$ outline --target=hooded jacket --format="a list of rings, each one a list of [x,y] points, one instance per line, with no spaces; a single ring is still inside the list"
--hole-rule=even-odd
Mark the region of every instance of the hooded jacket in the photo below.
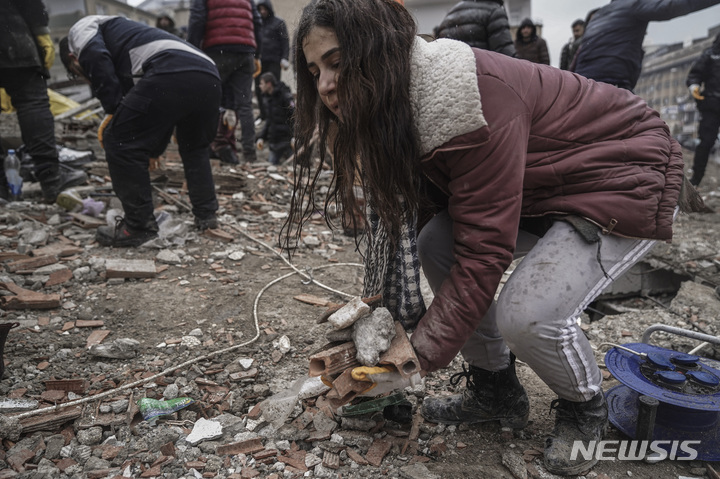
[[[510,56],[515,56],[515,49],[510,31],[508,18],[502,0],[463,0],[453,6],[439,26],[437,32],[437,38],[448,38],[462,41],[473,47],[497,52]]]
[[[528,17],[521,22],[516,34],[516,39],[514,44],[517,58],[528,60],[535,63],[539,63],[549,65],[550,61],[548,48],[545,40],[539,37],[536,32],[536,26]],[[522,36],[521,31],[524,26],[528,26],[532,27],[532,32],[530,38],[526,41]]]
[[[168,32],[117,16],[101,16],[95,15],[84,17],[72,26],[68,35],[68,44],[70,52],[76,55],[81,66],[90,80],[93,92],[107,113],[114,113],[124,97],[142,77],[171,74],[189,71],[198,71],[205,72],[219,78],[214,62],[201,51]],[[147,105],[133,105],[134,108],[142,110]]]
[[[583,217],[602,228],[603,233],[644,239],[671,240],[674,213],[684,176],[681,149],[656,111],[650,109],[642,99],[625,90],[595,82],[569,72],[481,50],[447,39],[429,43],[419,40],[413,49],[410,94],[420,146],[421,164],[425,176],[446,194],[448,212],[454,224],[456,262],[411,338],[423,370],[432,371],[448,365],[475,329],[491,305],[503,273],[511,263],[521,217],[571,215]]]
[[[293,95],[289,88],[285,83],[278,81],[271,94],[262,94],[262,100],[264,104],[267,120],[258,137],[272,144],[276,143],[289,142],[293,136],[293,127],[292,118],[294,114],[295,105]]]
[[[2,18],[2,28],[0,28],[0,68],[33,68],[43,69],[43,65],[35,39],[35,36],[49,33],[48,24],[48,14],[41,0],[5,0],[0,2],[0,18]]]
[[[257,7],[264,6],[268,9],[269,13],[268,17],[263,19],[261,30],[262,45],[261,52],[261,58],[263,62],[267,62],[280,63],[283,59],[287,60],[289,57],[289,37],[285,21],[275,16],[274,10],[270,0],[258,0]]]
[[[689,1],[667,0],[613,0],[609,3],[596,11],[587,25],[581,46],[576,57],[576,64],[573,71],[588,78],[608,83],[632,90],[635,86],[640,75],[644,53],[642,45],[648,25],[650,21],[665,21],[697,11],[720,3],[720,0],[697,0]]]

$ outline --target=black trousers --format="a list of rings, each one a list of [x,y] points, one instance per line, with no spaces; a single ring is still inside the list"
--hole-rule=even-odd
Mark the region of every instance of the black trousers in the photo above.
[[[23,141],[28,153],[32,156],[36,173],[49,168],[58,169],[58,154],[56,148],[54,125],[54,119],[51,112],[45,79],[38,68],[0,68],[0,87],[4,88],[10,97],[16,111]]]
[[[720,128],[720,98],[713,98],[705,101],[712,101],[714,108],[704,108],[701,112],[701,117],[698,129],[698,135],[700,142],[696,148],[694,157],[693,168],[693,174],[691,179],[691,183],[696,186],[700,183],[706,170],[710,152],[717,139]]]
[[[150,158],[161,155],[171,138],[174,128],[183,165],[193,212],[196,217],[205,219],[213,215],[218,208],[209,158],[209,146],[215,135],[221,94],[220,80],[209,74],[200,72],[183,72],[171,74],[142,77],[123,99],[104,133],[103,141],[113,188],[123,206],[126,222],[131,228],[158,230],[153,213],[152,189],[148,170]]]

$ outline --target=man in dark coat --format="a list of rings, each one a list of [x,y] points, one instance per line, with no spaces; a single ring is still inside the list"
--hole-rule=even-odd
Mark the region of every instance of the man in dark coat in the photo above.
[[[575,55],[582,41],[582,37],[585,30],[585,21],[581,19],[577,19],[571,25],[573,36],[563,47],[561,51],[560,69],[569,70]]]
[[[689,72],[686,82],[691,94],[695,99],[701,115],[698,130],[698,134],[700,141],[695,151],[692,176],[690,182],[696,186],[700,183],[704,175],[710,151],[717,140],[720,127],[720,34],[718,34],[711,47],[705,49],[701,55],[693,64]],[[701,85],[704,85],[704,91],[700,91]]]
[[[287,27],[284,20],[276,16],[272,4],[270,0],[258,0],[257,7],[262,19],[261,35],[262,41],[261,56],[261,74],[269,72],[273,74],[277,81],[281,81],[281,71],[289,69],[289,39]],[[266,119],[259,82],[260,82],[259,75],[255,80],[255,91],[260,111],[259,119]]]
[[[277,164],[293,154],[291,143],[293,135],[293,128],[292,119],[295,107],[293,95],[289,88],[285,83],[278,81],[270,71],[259,76],[264,108],[267,118],[264,126],[258,137],[258,146],[261,150],[267,140],[270,152],[268,161],[272,164]]]
[[[50,108],[46,80],[55,57],[55,49],[49,34],[48,23],[48,15],[42,0],[0,0],[0,87],[4,88],[10,97],[17,114],[23,141],[33,160],[35,177],[39,180],[45,201],[54,202],[61,190],[85,182],[87,177],[83,171],[60,168],[55,138],[54,121]],[[0,175],[0,197],[7,198],[7,187],[5,175]]]
[[[537,28],[530,18],[525,18],[521,23],[516,34],[516,39],[514,44],[517,58],[524,59],[536,63],[550,65],[549,53],[546,41],[537,35]]]
[[[437,38],[449,38],[462,41],[473,47],[497,52],[510,56],[515,56],[515,49],[510,31],[508,18],[502,0],[462,0],[451,8],[437,29]]]
[[[70,73],[87,78],[108,116],[101,126],[98,135],[104,147],[114,190],[122,204],[125,215],[114,228],[106,226],[97,228],[96,239],[101,245],[120,247],[138,246],[157,236],[158,226],[153,213],[154,209],[149,173],[149,159],[161,155],[175,130],[180,155],[182,160],[196,227],[201,230],[217,227],[216,213],[218,206],[209,159],[209,145],[215,133],[220,99],[220,80],[216,67],[210,58],[198,49],[168,32],[116,16],[87,16],[76,23],[60,44],[61,59]]]
[[[261,18],[253,0],[192,0],[187,42],[203,50],[216,63],[222,83],[222,114],[218,126],[218,133],[212,147],[223,162],[234,164],[240,163],[236,151],[235,130],[237,122],[240,122],[242,151],[245,162],[252,162],[256,160],[255,144],[255,132],[252,105],[252,90],[254,73],[259,70],[260,62],[258,58],[262,47],[262,42],[260,34]]]
[[[695,0],[691,1],[661,0],[648,1],[642,0],[612,0],[610,3],[596,11],[588,24],[576,59],[575,72],[593,80],[606,82],[631,91],[635,86],[640,74],[644,53],[642,45],[649,21],[667,21],[720,3],[720,0]]]

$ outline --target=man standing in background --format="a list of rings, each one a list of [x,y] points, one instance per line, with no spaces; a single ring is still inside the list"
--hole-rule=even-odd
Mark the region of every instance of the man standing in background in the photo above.
[[[262,47],[260,51],[261,65],[261,74],[268,73],[272,73],[278,82],[281,80],[281,71],[289,69],[289,39],[287,27],[284,20],[276,16],[272,4],[270,0],[258,0],[257,4],[257,8],[262,18],[261,37]],[[266,119],[266,114],[262,99],[262,92],[259,85],[260,79],[258,75],[255,80],[255,92],[260,112],[259,119]]]
[[[223,163],[238,164],[239,160],[236,153],[235,128],[239,120],[241,130],[241,140],[243,157],[246,162],[256,161],[254,120],[252,106],[253,77],[260,64],[258,57],[262,47],[261,33],[261,18],[253,0],[192,0],[188,31],[188,42],[202,49],[215,63],[220,74],[222,85],[221,115],[219,120],[218,133],[212,147]]]
[[[463,0],[453,6],[437,28],[437,38],[449,38],[465,42],[472,47],[498,52],[510,56],[515,56],[515,49],[510,31],[508,18],[502,0],[475,0],[471,1]]]
[[[564,45],[561,51],[560,69],[569,70],[576,53],[582,41],[582,39],[585,29],[585,21],[581,19],[577,19],[571,25],[573,37]]]
[[[711,149],[717,140],[720,127],[720,34],[718,34],[711,47],[705,49],[701,55],[693,64],[688,74],[686,82],[692,96],[696,101],[698,110],[701,116],[698,129],[698,134],[700,141],[695,151],[692,176],[690,181],[693,185],[698,186],[704,175]],[[701,85],[705,88],[700,92]]]
[[[46,81],[55,58],[55,49],[48,30],[48,15],[42,0],[1,0],[0,5],[0,86],[6,90],[16,111],[23,141],[34,164],[34,174],[40,183],[44,200],[52,204],[62,190],[85,182],[88,178],[83,171],[60,168],[55,138],[54,120],[50,107]],[[6,197],[7,191],[5,175],[0,175],[0,196]]]

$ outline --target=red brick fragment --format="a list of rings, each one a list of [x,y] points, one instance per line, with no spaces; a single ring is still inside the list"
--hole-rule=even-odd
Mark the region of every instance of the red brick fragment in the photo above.
[[[392,445],[390,442],[380,439],[376,439],[371,445],[368,450],[367,454],[365,456],[367,461],[372,465],[376,467],[380,466],[384,457],[389,451]]]

